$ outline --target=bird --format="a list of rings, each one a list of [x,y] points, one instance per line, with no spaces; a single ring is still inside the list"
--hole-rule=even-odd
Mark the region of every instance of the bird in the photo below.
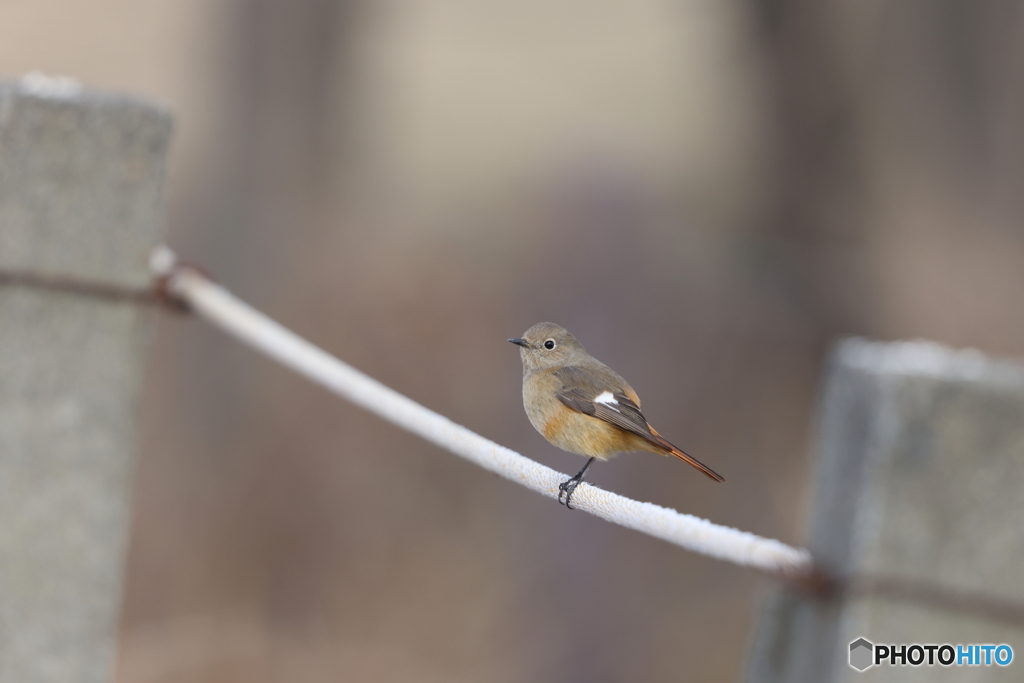
[[[590,458],[577,474],[559,485],[558,501],[571,510],[571,497],[596,459],[605,460],[620,452],[644,451],[673,456],[688,463],[715,481],[724,482],[725,478],[663,438],[648,422],[640,410],[640,399],[633,389],[620,375],[588,353],[580,342],[564,328],[554,323],[542,322],[531,327],[521,336],[507,340],[519,347],[523,368],[523,398],[525,411],[532,426],[555,447]]]

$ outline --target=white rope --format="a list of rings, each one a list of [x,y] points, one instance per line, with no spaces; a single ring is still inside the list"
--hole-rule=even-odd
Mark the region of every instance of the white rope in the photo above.
[[[189,267],[177,267],[173,252],[160,246],[151,257],[151,266],[157,275],[166,277],[167,292],[187,303],[191,309],[224,331],[337,394],[391,422],[486,469],[553,499],[558,497],[558,485],[568,477],[489,440],[402,395],[334,357],[254,309]],[[635,501],[584,483],[573,494],[573,507],[702,554],[775,573],[798,575],[811,570],[811,559],[808,551],[649,503]]]

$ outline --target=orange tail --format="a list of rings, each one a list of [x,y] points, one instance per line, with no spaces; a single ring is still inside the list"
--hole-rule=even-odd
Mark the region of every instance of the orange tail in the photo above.
[[[655,438],[655,444],[659,446],[672,455],[688,463],[715,481],[722,482],[727,480],[691,456],[687,454],[666,440],[652,428],[650,430]]]

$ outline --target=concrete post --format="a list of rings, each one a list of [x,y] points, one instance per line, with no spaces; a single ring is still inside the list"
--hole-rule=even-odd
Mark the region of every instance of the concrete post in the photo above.
[[[1023,602],[1024,594],[1024,366],[989,359],[978,351],[953,351],[925,342],[881,344],[849,339],[833,355],[821,405],[817,467],[808,546],[818,562],[841,576],[881,576]],[[1024,629],[998,621],[995,615],[952,611],[937,604],[898,601],[879,595],[847,594],[826,601],[783,590],[769,597],[752,643],[746,679],[749,683],[827,683],[865,681],[1020,681],[1024,665]],[[868,644],[1011,644],[1016,660],[1009,666],[899,666],[872,666],[864,674],[849,664],[852,643],[854,664],[863,666]]]
[[[8,284],[0,286],[0,683],[103,682],[111,679],[128,519],[128,490],[144,349],[154,313],[135,303],[108,301]],[[17,82],[0,82],[0,270],[30,271],[140,287],[149,285],[146,262],[161,225],[160,192],[171,127],[169,114],[146,103],[83,91],[70,82],[33,77]]]

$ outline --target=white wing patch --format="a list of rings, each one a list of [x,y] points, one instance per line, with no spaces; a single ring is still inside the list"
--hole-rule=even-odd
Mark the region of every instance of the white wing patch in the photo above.
[[[618,407],[618,403],[610,391],[605,391],[592,400],[595,403],[603,403],[613,410],[621,413]]]

